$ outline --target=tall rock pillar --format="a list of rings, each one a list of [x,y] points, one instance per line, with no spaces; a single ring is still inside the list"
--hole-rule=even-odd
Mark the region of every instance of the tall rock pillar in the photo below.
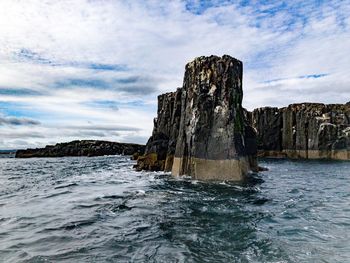
[[[255,169],[256,161],[256,152],[255,133],[246,125],[242,105],[243,92],[242,87],[242,62],[224,54],[223,58],[215,56],[197,58],[186,65],[181,101],[181,116],[172,171],[173,176],[186,174],[195,179],[206,180],[226,180],[237,181],[242,180],[250,169]]]

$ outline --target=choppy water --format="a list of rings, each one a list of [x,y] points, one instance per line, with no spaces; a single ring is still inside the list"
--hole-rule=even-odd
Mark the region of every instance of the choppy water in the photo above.
[[[131,168],[132,162],[126,157],[115,157],[32,159],[0,159],[0,262],[309,262],[350,262],[350,162],[294,162],[283,160],[262,161],[262,165],[267,166],[270,170],[257,176],[248,183],[242,185],[196,182],[185,178],[175,179],[163,173],[136,173]]]

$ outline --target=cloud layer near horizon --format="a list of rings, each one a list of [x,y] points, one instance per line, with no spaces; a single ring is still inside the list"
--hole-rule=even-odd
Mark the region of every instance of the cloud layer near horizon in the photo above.
[[[350,49],[350,1],[260,1],[209,1],[160,1],[72,0],[47,1],[37,0],[0,1],[0,120],[7,120],[6,125],[0,125],[0,148],[18,148],[40,146],[51,143],[75,139],[100,138],[119,141],[145,142],[152,129],[152,119],[156,113],[156,97],[159,93],[172,91],[182,84],[184,65],[197,56],[215,54],[219,55],[228,54],[244,61],[244,106],[250,109],[262,106],[284,106],[293,102],[312,101],[328,103],[343,103],[350,100],[349,77],[350,62],[348,53]],[[24,125],[16,125],[10,122],[17,119]]]

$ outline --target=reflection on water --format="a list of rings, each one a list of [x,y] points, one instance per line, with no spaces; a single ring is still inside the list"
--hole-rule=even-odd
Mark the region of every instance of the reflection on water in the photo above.
[[[127,157],[114,156],[109,157],[83,158],[23,159],[4,158],[0,160],[0,262],[350,262],[350,254],[350,162],[292,162],[284,160],[263,161],[262,164],[271,170],[254,176],[244,184],[208,183],[193,181],[186,177],[172,178],[169,174],[144,172],[138,173],[131,169],[132,163]]]

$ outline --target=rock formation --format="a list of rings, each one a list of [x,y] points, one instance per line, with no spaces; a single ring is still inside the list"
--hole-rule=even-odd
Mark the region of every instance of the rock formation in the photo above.
[[[135,166],[136,170],[171,171],[173,175],[189,175],[196,179],[207,180],[241,180],[249,170],[256,171],[258,167],[256,157],[257,150],[260,156],[266,156],[315,159],[322,158],[349,160],[350,138],[350,101],[346,104],[329,104],[309,103],[293,104],[283,108],[269,107],[259,108],[251,112],[242,108],[242,62],[224,54],[223,58],[215,56],[197,58],[186,65],[183,86],[175,91],[158,96],[158,109],[157,116],[154,120],[154,128],[151,136],[147,143],[144,155],[140,156]]]
[[[314,159],[329,159],[350,160],[350,104],[329,104],[329,105],[318,103],[301,103],[299,104],[292,104],[287,107],[278,109],[269,107],[255,109],[251,115],[251,124],[257,131],[257,138],[259,155],[264,156]]]
[[[172,167],[175,150],[176,142],[178,136],[181,112],[181,101],[182,89],[178,88],[176,92],[172,92],[164,94],[158,96],[158,103],[157,118],[154,119],[154,126],[152,134],[147,143],[146,146],[145,154],[138,159],[138,164],[135,166],[137,170],[166,171],[171,171]]]
[[[265,107],[263,108],[259,108],[253,111],[251,116],[252,120],[252,126],[258,131],[257,140],[257,144],[258,150],[273,151],[281,151],[282,137],[281,131],[282,127],[282,114],[277,107]]]
[[[198,58],[187,64],[184,78],[180,130],[176,145],[175,156],[172,170],[172,174],[177,175],[187,174],[196,179],[242,180],[251,168],[248,159],[248,155],[254,155],[255,147],[246,147],[245,138],[250,139],[251,131],[245,124],[242,103],[243,94],[242,85],[242,62],[228,56],[218,57],[213,56]]]
[[[87,156],[91,157],[93,156],[114,155],[118,154],[131,155],[144,152],[146,146],[135,144],[123,143],[111,142],[107,141],[89,140],[77,140],[71,142],[63,143],[59,143],[55,145],[49,145],[44,148],[31,149],[23,150],[18,150],[15,157],[18,158],[45,157],[53,157],[76,156]]]
[[[256,141],[254,129],[248,125],[245,119],[245,113],[242,107],[243,92],[242,87],[242,62],[226,55],[222,57],[213,56],[197,58],[186,65],[183,87],[172,93],[164,94],[158,97],[158,116],[155,120],[153,133],[146,146],[145,155],[139,158],[136,168],[140,170],[171,170],[173,175],[189,175],[196,179],[207,180],[242,180],[249,170],[257,170],[256,155]]]

